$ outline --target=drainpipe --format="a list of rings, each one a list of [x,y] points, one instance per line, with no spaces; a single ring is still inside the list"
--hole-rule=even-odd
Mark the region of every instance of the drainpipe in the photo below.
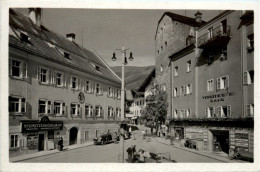
[[[195,98],[194,96],[195,100],[195,115],[197,118],[198,114],[198,100],[199,102],[198,97],[198,72],[197,59],[198,57],[197,56],[199,51],[198,46],[198,31],[196,31],[196,37],[195,41],[196,39],[195,46],[195,69],[194,73],[195,77]]]

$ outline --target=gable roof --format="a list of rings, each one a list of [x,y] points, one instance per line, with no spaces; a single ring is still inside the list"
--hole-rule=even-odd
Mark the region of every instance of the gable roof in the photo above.
[[[186,24],[190,26],[197,27],[198,27],[206,23],[205,21],[201,21],[203,22],[201,23],[196,22],[195,18],[191,18],[186,16],[181,15],[169,12],[165,12],[162,16],[158,22],[156,31],[155,38],[156,40],[157,30],[158,32],[158,27],[161,21],[164,17],[166,15],[170,17],[173,21],[178,21],[178,22]]]
[[[48,59],[61,64],[83,71],[108,80],[115,82],[119,85],[121,83],[120,79],[110,68],[104,61],[95,51],[88,50],[74,42],[69,40],[63,36],[48,29],[44,26],[39,27],[34,24],[29,18],[14,10],[10,8],[9,13],[9,25],[11,29],[15,32],[24,32],[28,35],[30,44],[22,42],[18,37],[9,33],[9,45],[14,46],[21,49]],[[61,52],[65,52],[70,54],[70,59],[66,59]],[[99,72],[92,66],[95,65],[99,67]]]

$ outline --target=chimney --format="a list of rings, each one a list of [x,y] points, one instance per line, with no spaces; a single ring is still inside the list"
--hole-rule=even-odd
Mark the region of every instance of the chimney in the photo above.
[[[195,12],[195,21],[198,23],[202,23],[202,18],[201,20],[202,16],[202,12],[201,14],[198,10],[196,14]]]
[[[69,40],[74,42],[75,40],[75,34],[73,33],[68,33],[70,34],[66,34],[67,39],[69,39]]]
[[[42,9],[40,8],[29,8],[29,17],[32,21],[33,23],[39,27],[41,26],[41,15]]]

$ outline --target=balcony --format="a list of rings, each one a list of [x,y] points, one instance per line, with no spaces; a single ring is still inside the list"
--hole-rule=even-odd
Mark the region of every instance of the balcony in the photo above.
[[[219,47],[223,47],[227,45],[231,37],[230,34],[230,26],[223,26],[221,25],[211,30],[209,30],[209,32],[203,35],[198,38],[198,47],[203,49]]]

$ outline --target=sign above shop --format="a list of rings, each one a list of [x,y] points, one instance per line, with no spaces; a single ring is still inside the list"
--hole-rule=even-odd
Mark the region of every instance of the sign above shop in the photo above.
[[[46,116],[39,121],[35,120],[27,121],[21,121],[21,132],[32,132],[43,131],[58,130],[62,130],[63,128],[63,122],[61,121],[50,121],[48,117]]]
[[[235,92],[232,92],[228,93],[218,94],[206,96],[202,96],[203,99],[210,99],[211,104],[212,103],[216,102],[225,101],[225,99],[223,98],[230,96],[234,96],[235,94]]]

